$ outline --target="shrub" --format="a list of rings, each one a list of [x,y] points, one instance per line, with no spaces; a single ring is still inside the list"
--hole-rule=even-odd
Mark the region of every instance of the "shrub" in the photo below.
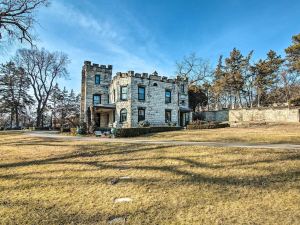
[[[70,132],[70,128],[64,127],[62,127],[60,131],[62,133]]]
[[[173,126],[174,127],[178,124],[176,122],[172,122],[170,120],[167,124],[169,125],[167,126]]]
[[[85,122],[81,122],[83,123],[80,123],[80,125],[78,129],[77,134],[83,135],[87,134],[87,124]]]
[[[187,129],[211,129],[222,128],[229,127],[229,124],[227,123],[211,122],[199,121],[197,122],[195,121],[191,124],[187,125]]]
[[[174,126],[172,127],[150,127],[150,132],[148,133],[155,133],[162,132],[175,131],[183,129],[181,128],[183,127],[178,127]]]
[[[150,122],[146,120],[142,121],[140,121],[139,124],[140,127],[149,127],[150,126]]]
[[[118,137],[133,137],[138,136],[149,133],[149,129],[151,128],[142,127],[144,128],[122,128],[116,129],[116,133],[115,136]]]
[[[181,127],[141,127],[139,128],[120,128],[116,129],[116,133],[115,136],[118,137],[134,137],[150,133],[164,132],[169,131],[174,131],[182,129]]]
[[[295,106],[300,106],[300,97],[299,97],[289,100],[289,104]]]
[[[70,131],[71,135],[75,136],[77,133],[77,128],[70,128]]]

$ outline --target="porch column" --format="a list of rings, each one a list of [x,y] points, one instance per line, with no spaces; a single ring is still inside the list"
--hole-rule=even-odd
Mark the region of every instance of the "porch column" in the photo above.
[[[93,130],[95,126],[95,111],[93,106],[90,106],[91,116],[91,123],[89,129],[92,134],[94,130]]]

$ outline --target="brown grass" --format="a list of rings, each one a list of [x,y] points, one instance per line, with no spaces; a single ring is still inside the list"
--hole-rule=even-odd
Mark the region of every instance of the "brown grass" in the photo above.
[[[254,149],[165,146],[126,144],[112,144],[95,142],[91,143],[27,137],[17,134],[11,135],[5,134],[0,136],[0,220],[2,224],[107,224],[109,219],[115,216],[122,216],[126,218],[126,224],[299,224],[300,218],[300,191],[299,168],[300,153],[296,150],[276,150]],[[131,197],[133,201],[129,203],[114,203],[114,199],[119,197]],[[122,176],[131,176],[130,180],[122,180],[114,186],[109,182],[113,179]]]
[[[259,143],[274,144],[285,143],[296,144],[300,144],[300,123],[298,124],[293,124],[273,125],[257,127],[243,128],[230,128],[214,129],[192,130],[187,130],[168,132],[154,134],[150,134],[139,138],[143,139],[146,137],[151,139],[160,140],[192,141],[204,142],[207,141],[235,142]]]

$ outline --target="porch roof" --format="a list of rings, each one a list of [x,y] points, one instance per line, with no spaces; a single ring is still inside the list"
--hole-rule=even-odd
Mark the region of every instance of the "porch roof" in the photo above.
[[[116,105],[114,104],[97,104],[92,106],[95,108],[98,109],[104,108],[102,109],[115,109],[116,107]]]
[[[192,109],[184,107],[179,107],[179,111],[182,112],[191,112],[192,110]]]

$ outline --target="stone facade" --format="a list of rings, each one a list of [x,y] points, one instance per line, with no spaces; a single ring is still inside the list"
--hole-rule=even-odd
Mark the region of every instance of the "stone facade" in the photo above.
[[[125,73],[118,72],[112,79],[112,65],[104,66],[85,61],[82,71],[81,106],[81,121],[87,122],[88,125],[95,124],[100,127],[139,127],[139,119],[138,110],[144,110],[145,114],[145,120],[149,122],[151,126],[166,126],[170,125],[185,126],[191,119],[191,115],[188,103],[188,80],[178,77],[175,79],[169,79],[163,76],[160,76],[155,72],[149,75],[145,73],[140,74],[133,71],[129,71]],[[121,100],[121,87],[126,87],[127,91],[127,96],[126,100]],[[121,121],[120,112],[125,109],[127,112],[127,117],[126,121]],[[95,104],[93,99],[94,94],[100,96],[101,100],[100,104]],[[171,96],[171,102],[166,104],[166,91],[170,92]],[[166,110],[171,112],[171,121],[166,123]],[[143,99],[139,99],[139,88],[143,89],[145,94]],[[100,80],[100,84],[96,84],[96,74]]]

